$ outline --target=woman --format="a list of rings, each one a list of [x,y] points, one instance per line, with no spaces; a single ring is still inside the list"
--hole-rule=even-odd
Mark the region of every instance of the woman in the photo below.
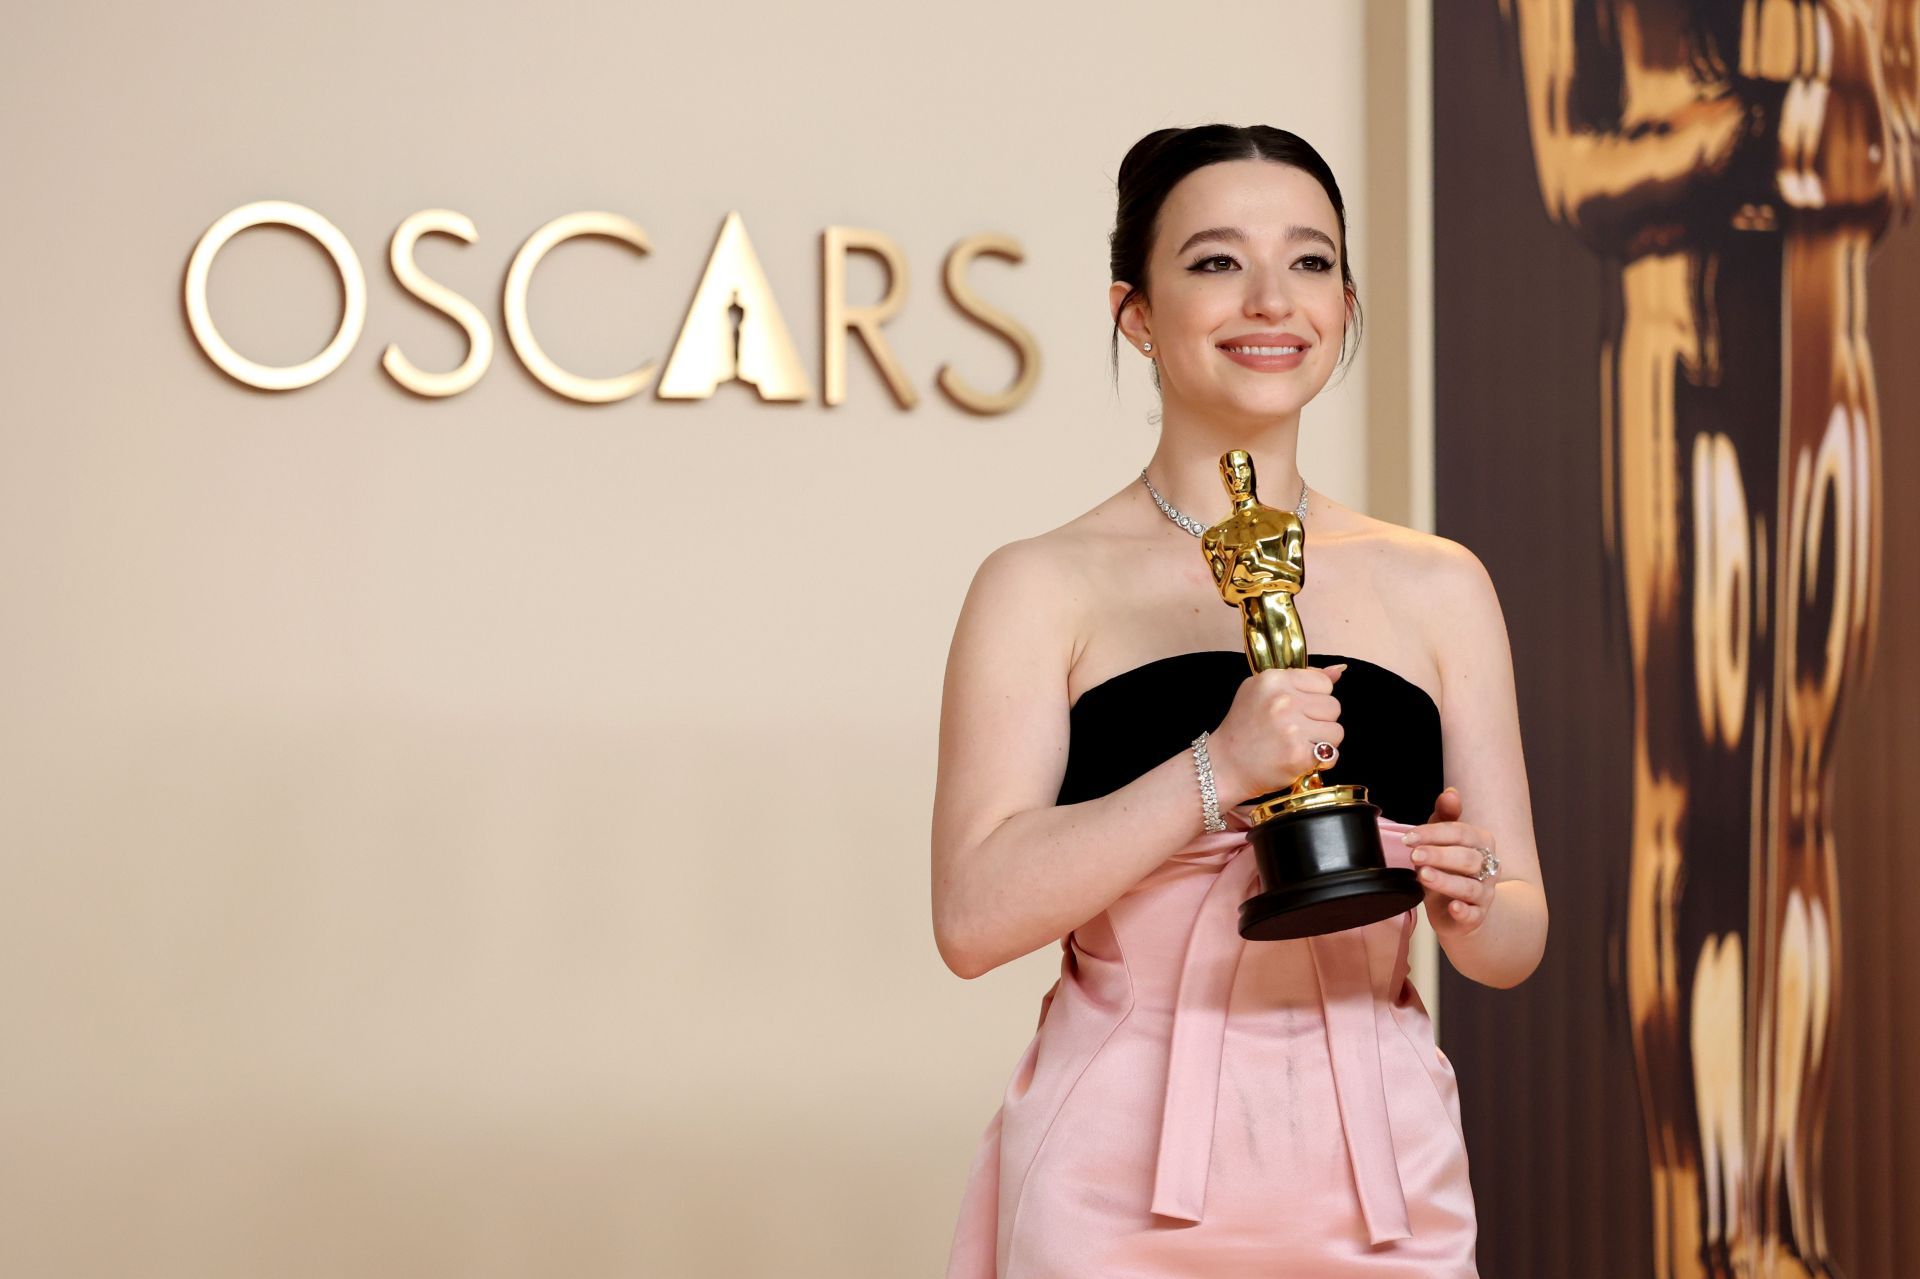
[[[1418,868],[1426,912],[1452,964],[1473,981],[1512,987],[1536,967],[1547,933],[1504,620],[1485,568],[1459,544],[1370,518],[1308,488],[1295,464],[1302,409],[1327,382],[1359,321],[1342,200],[1332,172],[1308,143],[1281,129],[1213,125],[1149,134],[1122,161],[1112,253],[1114,327],[1152,367],[1162,400],[1161,437],[1140,478],[1062,528],[997,549],[978,569],[958,621],[945,682],[932,848],[935,939],[948,966],[969,978],[1059,939],[1063,970],[975,1159],[953,1244],[949,1279],[1231,1275],[1472,1275],[1476,1226],[1453,1076],[1406,972],[1413,913],[1308,941],[1241,942],[1234,912],[1258,884],[1244,833],[1249,801],[1318,768],[1326,782],[1367,784],[1391,864]],[[1223,605],[1196,536],[1228,513],[1219,458],[1235,447],[1251,453],[1266,504],[1294,508],[1305,526],[1308,574],[1294,601],[1312,651],[1308,667],[1248,673],[1240,611]]]

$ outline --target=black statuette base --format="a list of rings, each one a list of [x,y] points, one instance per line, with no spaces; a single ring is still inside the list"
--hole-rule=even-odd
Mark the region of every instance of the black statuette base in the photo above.
[[[1367,801],[1305,809],[1275,817],[1252,828],[1248,835],[1264,889],[1240,905],[1239,933],[1246,940],[1284,940],[1336,932],[1384,920],[1420,904],[1424,895],[1413,869],[1386,866],[1377,824],[1380,809]]]

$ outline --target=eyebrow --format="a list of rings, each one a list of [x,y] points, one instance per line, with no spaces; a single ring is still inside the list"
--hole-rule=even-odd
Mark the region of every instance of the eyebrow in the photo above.
[[[1203,229],[1194,233],[1175,251],[1175,256],[1182,256],[1196,244],[1209,240],[1217,240],[1245,243],[1247,239],[1246,233],[1238,227],[1221,226]],[[1309,240],[1321,243],[1337,254],[1338,250],[1332,238],[1318,228],[1304,225],[1297,225],[1286,228],[1284,238],[1292,241]]]

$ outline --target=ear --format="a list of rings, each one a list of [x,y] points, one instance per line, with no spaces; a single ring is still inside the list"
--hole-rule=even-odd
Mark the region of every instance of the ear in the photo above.
[[[1143,342],[1151,340],[1150,331],[1147,324],[1147,305],[1143,296],[1136,294],[1116,315],[1122,334],[1137,350]],[[1111,312],[1120,307],[1133,286],[1129,282],[1115,281],[1110,286],[1109,303]]]

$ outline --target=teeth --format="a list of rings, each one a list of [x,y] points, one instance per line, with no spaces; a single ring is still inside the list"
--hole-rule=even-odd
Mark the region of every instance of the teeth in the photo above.
[[[1299,346],[1226,346],[1222,349],[1242,353],[1256,355],[1282,355],[1299,353],[1306,348]]]

